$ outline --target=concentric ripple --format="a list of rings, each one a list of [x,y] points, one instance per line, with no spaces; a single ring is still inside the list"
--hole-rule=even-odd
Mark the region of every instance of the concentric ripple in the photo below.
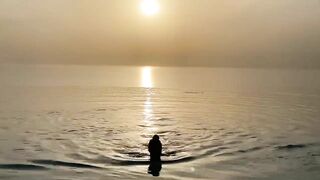
[[[17,170],[46,170],[58,167],[65,168],[100,170],[116,167],[149,165],[148,143],[154,134],[159,135],[163,145],[162,164],[186,164],[190,162],[196,162],[203,165],[207,164],[211,165],[218,159],[236,160],[242,163],[244,159],[254,158],[254,162],[265,164],[290,157],[297,159],[305,157],[309,164],[314,164],[319,152],[318,128],[314,125],[320,115],[316,108],[320,106],[320,97],[312,97],[286,94],[252,94],[248,95],[242,94],[199,91],[185,91],[166,89],[121,88],[89,89],[70,89],[66,88],[58,93],[46,91],[35,93],[34,97],[27,97],[33,100],[39,97],[47,97],[34,102],[29,109],[18,109],[11,113],[1,114],[0,141],[1,145],[6,145],[1,150],[3,160],[0,169]],[[301,123],[302,119],[311,123]],[[15,143],[7,143],[8,139]],[[307,155],[300,155],[305,151]],[[48,102],[48,106],[42,105]],[[15,154],[14,159],[11,152]]]

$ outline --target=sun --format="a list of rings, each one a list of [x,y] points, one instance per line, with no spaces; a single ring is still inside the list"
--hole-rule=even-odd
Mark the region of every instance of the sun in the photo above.
[[[142,0],[140,5],[140,9],[143,14],[147,16],[152,16],[158,13],[159,13],[160,9],[160,6],[158,0]]]

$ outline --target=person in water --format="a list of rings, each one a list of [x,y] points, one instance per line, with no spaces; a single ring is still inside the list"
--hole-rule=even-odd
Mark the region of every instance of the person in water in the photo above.
[[[150,154],[150,164],[148,169],[148,173],[153,175],[154,176],[159,176],[162,168],[161,156],[162,152],[162,145],[158,135],[154,135],[152,139],[149,142],[148,146],[148,150]]]
[[[161,161],[162,148],[162,144],[160,140],[159,141],[159,137],[158,135],[154,135],[152,139],[149,142],[148,146],[148,150],[150,154],[150,161]]]

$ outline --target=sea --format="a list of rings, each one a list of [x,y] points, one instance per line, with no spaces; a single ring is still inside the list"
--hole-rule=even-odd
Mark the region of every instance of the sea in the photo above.
[[[0,179],[17,180],[81,180],[104,179],[108,180],[119,179],[159,179],[186,180],[190,179],[211,180],[320,180],[320,69],[238,68],[166,67],[113,66],[91,65],[35,65],[1,64],[0,69]],[[148,142],[155,134],[159,135],[163,146],[161,170],[158,178],[148,174],[149,162]]]

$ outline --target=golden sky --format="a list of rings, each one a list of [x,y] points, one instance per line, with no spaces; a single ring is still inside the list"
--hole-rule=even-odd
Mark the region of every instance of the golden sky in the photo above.
[[[30,0],[26,1],[16,0],[0,0],[0,61],[7,63],[44,63],[73,64],[110,64],[129,65],[224,66],[249,67],[253,66],[272,67],[320,67],[320,0],[315,0],[158,0],[160,7],[159,12],[151,16],[142,15],[140,6],[141,0]]]

